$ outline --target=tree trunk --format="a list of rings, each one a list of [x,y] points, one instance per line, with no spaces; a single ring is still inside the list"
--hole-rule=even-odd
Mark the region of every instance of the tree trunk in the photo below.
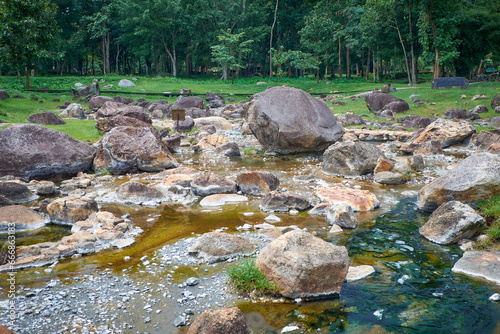
[[[365,74],[365,78],[367,81],[369,77],[370,67],[370,59],[371,53],[371,49],[370,47],[368,48],[367,57],[366,70]]]
[[[339,77],[342,78],[342,65],[341,48],[341,39],[339,36],[339,52],[338,57]]]
[[[415,65],[414,46],[412,28],[412,14],[411,7],[412,9],[412,4],[411,0],[408,1],[409,22],[409,27],[410,43],[411,63],[411,85],[414,86],[416,85]]]
[[[272,68],[272,52],[271,54],[272,46],[273,32],[276,22],[277,16],[277,12],[279,0],[276,0],[276,4],[274,14],[274,18],[273,23],[271,27],[270,39],[269,56],[269,76],[271,79],[273,75]]]
[[[30,69],[28,64],[26,67],[26,89],[31,89],[30,82]]]
[[[350,48],[347,44],[346,46],[346,78],[351,79],[350,59]]]
[[[365,68],[364,70],[365,64],[364,66],[365,62],[365,58],[364,49],[362,46],[361,51],[361,73],[358,72],[358,76],[359,76],[363,77],[365,74]]]

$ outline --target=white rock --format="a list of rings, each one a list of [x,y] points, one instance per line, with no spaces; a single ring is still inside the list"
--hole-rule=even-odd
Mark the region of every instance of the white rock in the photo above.
[[[500,299],[500,295],[499,293],[495,293],[489,297],[489,300],[492,301],[499,301]]]
[[[270,215],[265,218],[266,221],[271,222],[280,222],[281,220],[280,218],[273,214]]]
[[[331,227],[331,228],[328,233],[334,234],[338,233],[342,233],[343,231],[341,227],[339,225],[335,224]]]
[[[75,83],[74,86],[77,87],[81,87],[84,85],[81,83]]]
[[[121,249],[129,246],[135,243],[135,240],[132,238],[124,238],[126,239],[122,239],[114,240],[112,243],[113,246],[118,248]]]
[[[122,79],[122,81],[121,79],[118,85],[120,87],[135,87],[136,85],[131,81],[126,79]]]
[[[289,326],[285,326],[282,330],[281,333],[286,333],[291,332],[297,330],[299,330],[299,327],[298,326],[288,325]]]
[[[374,266],[366,265],[362,265],[360,266],[350,266],[346,277],[346,281],[350,282],[360,280],[370,275],[376,271],[373,267]]]

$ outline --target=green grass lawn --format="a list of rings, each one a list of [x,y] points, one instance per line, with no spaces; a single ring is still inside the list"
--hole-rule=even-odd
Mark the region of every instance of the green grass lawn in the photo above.
[[[368,111],[363,98],[354,101],[345,97],[364,92],[371,91],[375,88],[380,88],[386,83],[376,83],[359,78],[331,80],[331,84],[326,84],[323,79],[319,84],[313,77],[297,78],[280,78],[278,83],[274,79],[257,77],[251,78],[237,78],[233,86],[230,80],[222,81],[217,77],[213,76],[179,77],[181,78],[166,77],[136,76],[134,81],[136,88],[119,88],[118,83],[122,78],[131,79],[135,77],[110,74],[106,76],[62,76],[32,77],[31,82],[33,88],[47,87],[52,90],[66,90],[64,93],[31,92],[24,90],[25,78],[0,76],[0,89],[8,89],[10,95],[17,94],[24,95],[25,99],[9,99],[0,101],[0,120],[10,123],[23,123],[30,114],[45,111],[60,112],[56,107],[67,101],[73,102],[70,90],[77,82],[87,85],[92,83],[94,79],[101,80],[100,88],[110,84],[114,86],[111,90],[121,92],[120,95],[134,99],[143,98],[149,101],[164,99],[171,103],[176,100],[176,96],[166,98],[162,93],[167,92],[177,93],[183,88],[191,89],[193,94],[202,95],[209,91],[234,98],[234,103],[248,99],[251,95],[262,91],[270,86],[285,85],[298,88],[311,93],[321,93],[338,95],[346,104],[342,106],[333,106],[333,113],[341,114],[351,111],[371,121],[375,120],[373,114]],[[500,82],[490,83],[472,84],[469,89],[464,91],[458,88],[431,90],[431,76],[424,76],[428,81],[410,88],[401,80],[392,81],[392,86],[398,89],[393,95],[408,101],[411,110],[395,117],[413,114],[431,117],[442,116],[445,111],[452,108],[471,109],[477,105],[484,104],[491,110],[487,113],[481,114],[481,118],[491,118],[497,116],[490,106],[491,97],[500,92]],[[51,126],[78,139],[94,142],[100,138],[93,121],[69,120],[67,125]],[[410,96],[419,96],[422,100],[427,102],[425,106],[415,106],[411,101]],[[489,99],[472,101],[472,96],[483,93]],[[101,95],[113,97],[119,95],[102,89]],[[29,99],[31,93],[42,99],[43,103]],[[158,95],[147,95],[141,93],[158,93]],[[88,108],[88,103],[82,103],[84,108]],[[59,99],[61,102],[53,102],[52,99]],[[467,95],[466,99],[459,99],[463,95]],[[266,84],[257,85],[258,81]],[[139,94],[126,94],[126,92],[137,93]]]

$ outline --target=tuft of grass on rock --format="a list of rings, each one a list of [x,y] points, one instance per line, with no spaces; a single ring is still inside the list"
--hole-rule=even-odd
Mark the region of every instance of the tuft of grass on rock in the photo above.
[[[493,242],[497,242],[500,237],[500,195],[494,196],[487,199],[479,202],[478,205],[480,207],[481,211],[486,218],[486,224],[483,233],[490,237]]]
[[[277,296],[279,292],[279,288],[262,273],[256,265],[255,261],[255,257],[245,259],[234,267],[227,270],[230,280],[239,292],[246,294],[252,294],[260,296],[265,295]]]

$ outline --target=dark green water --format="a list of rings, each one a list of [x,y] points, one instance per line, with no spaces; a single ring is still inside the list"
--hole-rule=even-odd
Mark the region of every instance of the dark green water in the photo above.
[[[258,332],[280,332],[275,329],[294,322],[303,324],[311,331],[323,333],[490,333],[500,333],[500,304],[487,299],[494,293],[500,291],[499,287],[485,281],[454,274],[451,269],[462,253],[458,246],[444,247],[430,243],[421,238],[417,230],[427,217],[414,208],[415,198],[402,201],[390,212],[376,219],[374,224],[367,228],[362,227],[347,233],[334,242],[348,247],[352,265],[370,264],[376,268],[376,273],[362,280],[344,284],[339,298],[335,300],[306,302],[300,305],[243,303],[238,306],[246,312]]]

